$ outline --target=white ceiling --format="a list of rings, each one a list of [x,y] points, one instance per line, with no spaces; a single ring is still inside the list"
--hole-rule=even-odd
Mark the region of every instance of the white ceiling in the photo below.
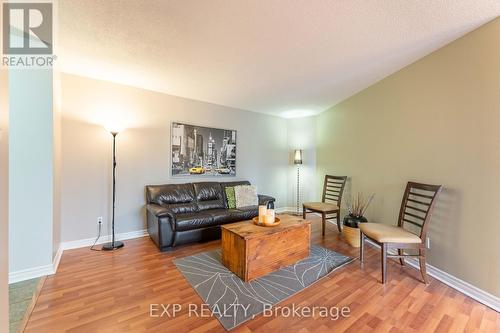
[[[270,0],[142,0],[60,0],[59,5],[59,47],[56,51],[61,71],[120,83],[169,94],[248,110],[290,117],[318,113],[500,15],[500,1],[496,0]]]

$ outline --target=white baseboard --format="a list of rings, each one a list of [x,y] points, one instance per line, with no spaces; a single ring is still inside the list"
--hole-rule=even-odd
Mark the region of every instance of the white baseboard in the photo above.
[[[56,273],[62,256],[63,252],[62,244],[60,244],[60,245],[53,260],[53,268],[54,274]]]
[[[51,275],[55,273],[53,264],[48,264],[50,265],[40,266],[36,267],[17,271],[9,273],[9,284],[23,281],[44,276]]]
[[[54,257],[52,264],[22,270],[9,273],[9,284],[23,281],[44,276],[56,274],[59,264],[64,250],[72,249],[90,246],[95,243],[95,238],[89,238],[80,240],[65,242],[61,243],[59,248]],[[148,236],[147,230],[141,230],[118,234],[116,236],[116,240],[124,240]],[[111,236],[107,235],[100,238],[96,244],[106,243],[111,241]]]
[[[97,238],[88,238],[79,240],[64,242],[61,245],[63,250],[75,249],[83,247],[92,246]],[[147,230],[141,230],[123,233],[117,234],[115,235],[116,240],[125,240],[143,237],[148,235]],[[111,235],[105,235],[100,237],[96,244],[101,244],[106,243],[111,241]]]
[[[495,311],[500,312],[500,298],[493,295],[460,279],[427,263],[426,265],[427,273],[431,276],[466,295],[474,299],[495,310]],[[419,268],[419,264],[418,260],[412,258],[406,260],[411,267]]]
[[[489,307],[498,312],[500,312],[500,298],[485,291],[448,273],[427,263],[426,266],[427,274],[462,293]],[[410,266],[419,269],[419,260],[412,258],[408,258],[404,261]],[[366,242],[375,247],[380,248],[379,245],[369,240]],[[391,252],[391,254],[396,254],[395,252]]]
[[[63,251],[62,247],[60,245],[53,259],[53,263],[48,265],[36,267],[18,271],[12,272],[9,273],[9,284],[23,281],[44,276],[56,274],[55,273],[57,270]]]
[[[280,208],[275,208],[276,213],[294,212],[296,212],[296,207],[278,207]],[[300,207],[299,212],[302,213],[302,208],[301,209]]]
[[[275,209],[276,213],[296,213],[296,207],[281,207]],[[308,212],[307,214],[311,214],[322,217],[321,216],[321,214],[319,213]],[[303,210],[302,208],[303,207],[299,208],[299,214],[302,214]],[[337,224],[331,220],[327,220],[327,222],[329,222],[335,225]]]

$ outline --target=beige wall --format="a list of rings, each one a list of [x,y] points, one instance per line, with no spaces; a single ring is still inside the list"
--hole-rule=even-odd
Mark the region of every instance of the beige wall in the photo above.
[[[106,82],[66,74],[62,74],[62,195],[62,242],[95,237],[97,230],[97,216],[105,216],[105,227],[109,229],[111,152],[112,136],[103,129],[102,124],[118,122],[124,123],[126,130],[117,136],[117,201],[116,232],[120,233],[145,229],[144,212],[144,184],[196,181],[192,179],[170,179],[170,128],[172,120],[207,126],[237,130],[237,177],[215,178],[227,180],[247,179],[257,185],[259,192],[275,196],[277,200],[277,206],[286,206],[287,162],[288,155],[286,121],[280,118],[167,95]]]
[[[7,70],[0,69],[0,332],[8,332],[8,177],[9,179],[8,170],[8,77]]]
[[[444,191],[439,199],[430,227],[430,264],[495,295],[500,296],[500,212],[499,208],[500,196],[500,20],[497,19],[346,100],[318,116],[318,181],[327,172],[352,176],[353,191],[376,192],[376,198],[368,214],[369,220],[392,224],[396,223],[401,198],[406,181],[410,180],[444,185]]]

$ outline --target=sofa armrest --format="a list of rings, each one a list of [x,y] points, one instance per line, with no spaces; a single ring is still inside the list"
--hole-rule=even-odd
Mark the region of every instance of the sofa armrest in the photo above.
[[[146,204],[147,220],[147,227],[148,233],[157,246],[163,251],[164,248],[168,248],[172,246],[174,241],[175,231],[175,227],[176,215],[168,208],[160,205],[154,204]]]
[[[149,212],[158,218],[166,217],[170,218],[172,222],[175,222],[175,213],[174,213],[168,208],[155,204],[149,204],[145,207]]]
[[[274,198],[270,196],[258,194],[258,199],[259,205],[265,205],[269,207],[270,208],[274,208],[274,206],[275,198]]]

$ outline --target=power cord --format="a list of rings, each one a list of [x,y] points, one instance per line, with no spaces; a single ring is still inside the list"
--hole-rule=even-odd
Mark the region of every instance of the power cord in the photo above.
[[[98,235],[96,239],[90,249],[90,250],[95,251],[103,251],[100,249],[96,249],[94,248],[101,235],[101,231],[102,223],[103,222],[99,221],[98,228]]]

